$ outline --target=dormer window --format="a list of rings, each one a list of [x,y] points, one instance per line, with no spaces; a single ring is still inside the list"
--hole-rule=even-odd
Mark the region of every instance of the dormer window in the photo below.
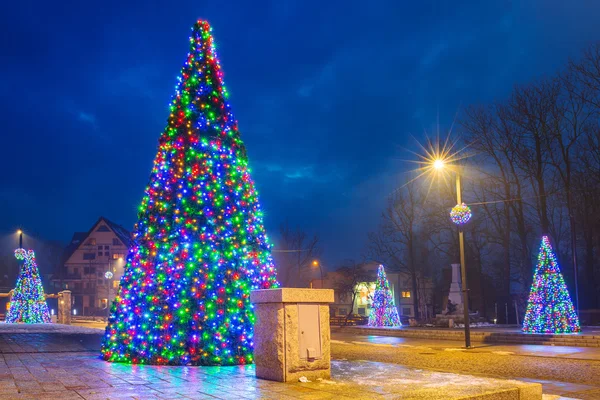
[[[96,232],[110,232],[110,229],[105,225],[101,225],[97,228]]]

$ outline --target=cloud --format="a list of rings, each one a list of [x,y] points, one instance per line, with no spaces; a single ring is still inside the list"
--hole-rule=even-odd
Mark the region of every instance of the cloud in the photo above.
[[[311,182],[316,184],[331,183],[331,182],[343,179],[343,175],[335,168],[324,166],[320,166],[318,167],[314,164],[288,166],[275,163],[263,163],[259,162],[255,164],[259,173],[263,173],[274,174],[287,183]],[[322,172],[321,170],[324,170],[328,172]]]
[[[150,99],[155,99],[158,97],[155,89],[156,83],[163,79],[158,63],[153,63],[127,67],[114,73],[105,80],[105,88],[109,91],[111,95],[136,95]]]
[[[97,126],[96,123],[96,118],[93,114],[81,111],[79,111],[78,114],[78,120],[83,122],[88,123],[95,127]]]

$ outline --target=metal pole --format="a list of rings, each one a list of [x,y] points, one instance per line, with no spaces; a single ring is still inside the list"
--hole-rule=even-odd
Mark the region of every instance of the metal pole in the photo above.
[[[321,290],[323,287],[323,275],[321,263],[319,263],[320,274],[321,280]]]
[[[462,284],[463,304],[464,310],[465,348],[471,348],[470,331],[469,310],[467,277],[465,261],[464,240],[464,233],[459,225],[459,247],[460,253],[461,275]],[[456,172],[457,205],[462,203],[461,194],[460,172]]]
[[[23,235],[22,231],[19,236],[19,248],[22,248],[22,243]]]
[[[110,317],[110,286],[112,282],[112,279],[107,279],[108,283],[107,281],[108,287],[106,297],[106,322],[108,322],[108,318]],[[112,272],[110,269],[110,257],[108,260],[108,269],[111,273]]]
[[[567,193],[568,198],[570,207],[569,208],[569,213],[571,240],[572,256],[574,276],[575,290],[575,310],[578,316],[579,314],[580,307],[579,302],[578,273],[577,248],[577,242],[575,228],[575,222],[574,218],[573,209],[570,189]]]

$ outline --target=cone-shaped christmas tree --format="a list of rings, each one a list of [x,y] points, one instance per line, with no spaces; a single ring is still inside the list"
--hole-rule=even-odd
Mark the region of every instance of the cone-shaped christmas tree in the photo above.
[[[376,286],[373,299],[372,307],[368,321],[368,326],[379,327],[397,327],[402,326],[390,287],[383,265],[379,265],[378,269]]]
[[[523,323],[523,331],[527,333],[571,333],[580,331],[579,320],[574,308],[557,261],[548,237],[543,236],[538,258],[538,263],[534,275],[526,313]]]
[[[252,362],[254,313],[249,297],[251,289],[268,288],[277,285],[270,247],[265,231],[257,193],[251,178],[245,149],[227,98],[228,94],[222,80],[223,76],[208,23],[200,20],[193,26],[190,41],[190,51],[184,64],[170,109],[168,124],[159,141],[159,146],[133,235],[135,244],[130,250],[118,293],[113,304],[102,347],[103,358],[108,361],[150,364],[188,365],[232,365]]]
[[[20,271],[10,304],[6,319],[6,323],[51,323],[50,316],[35,258],[35,253],[31,250],[27,251],[21,248],[15,251],[15,257],[19,260],[24,260],[24,263]]]

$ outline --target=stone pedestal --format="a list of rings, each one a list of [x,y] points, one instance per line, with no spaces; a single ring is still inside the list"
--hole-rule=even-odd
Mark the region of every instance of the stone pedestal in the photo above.
[[[330,344],[329,303],[334,302],[334,291],[330,289],[312,289],[280,288],[252,291],[250,299],[255,305],[256,320],[254,330],[254,353],[257,378],[283,382],[297,382],[302,375],[310,380],[319,378],[330,379]]]
[[[59,292],[58,297],[58,318],[57,316],[58,323],[70,325],[71,323],[71,291],[67,290]]]
[[[461,277],[460,264],[451,264],[452,268],[452,280],[449,293],[448,300],[452,302],[456,307],[456,312],[462,312],[463,308],[462,290]]]

